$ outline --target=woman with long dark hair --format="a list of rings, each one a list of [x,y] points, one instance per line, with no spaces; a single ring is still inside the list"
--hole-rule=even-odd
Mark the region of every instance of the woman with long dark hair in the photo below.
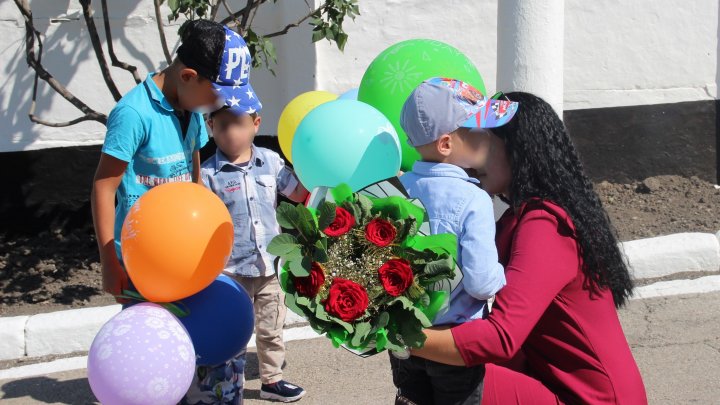
[[[583,170],[579,157],[559,117],[545,101],[529,93],[509,93],[506,97],[521,104],[514,118],[504,126],[492,129],[488,161],[478,174],[485,190],[506,200],[511,206],[498,223],[496,240],[500,259],[505,266],[507,285],[497,294],[490,316],[445,330],[426,330],[427,340],[423,349],[412,350],[413,355],[448,364],[469,366],[488,363],[482,404],[542,404],[553,403],[612,404],[647,404],[643,383],[618,319],[616,308],[624,305],[632,292],[633,284],[608,217]]]

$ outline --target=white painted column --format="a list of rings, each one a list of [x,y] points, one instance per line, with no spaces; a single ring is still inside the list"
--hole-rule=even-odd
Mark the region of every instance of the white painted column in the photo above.
[[[550,103],[562,118],[563,104],[563,86],[564,10],[564,0],[499,0],[498,5],[498,32],[497,89],[507,92],[512,91],[524,91],[538,95]]]

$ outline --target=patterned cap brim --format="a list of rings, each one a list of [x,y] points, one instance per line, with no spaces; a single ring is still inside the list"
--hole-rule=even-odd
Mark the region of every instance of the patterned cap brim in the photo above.
[[[519,103],[505,100],[488,99],[484,105],[480,107],[479,111],[471,116],[463,123],[459,126],[469,128],[494,128],[502,126],[509,122],[513,117],[517,111]]]

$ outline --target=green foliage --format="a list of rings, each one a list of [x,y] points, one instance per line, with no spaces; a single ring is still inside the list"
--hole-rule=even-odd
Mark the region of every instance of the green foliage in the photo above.
[[[318,227],[322,230],[326,229],[335,219],[336,215],[336,204],[328,201],[324,201],[320,206],[318,210]]]
[[[168,16],[168,22],[176,21],[181,15],[185,15],[188,20],[191,20],[204,18],[209,14],[212,4],[211,0],[167,0],[167,3],[172,13]]]
[[[404,346],[421,347],[426,339],[422,329],[431,326],[433,317],[446,302],[450,292],[426,290],[436,282],[453,279],[456,265],[452,255],[457,243],[455,235],[417,235],[418,218],[425,218],[425,211],[402,198],[370,198],[361,194],[348,192],[343,195],[333,190],[336,201],[356,219],[354,227],[342,240],[346,243],[349,238],[357,238],[350,249],[343,247],[340,253],[332,247],[340,239],[326,236],[322,231],[335,219],[336,203],[325,201],[314,211],[301,204],[295,206],[282,202],[276,211],[280,226],[296,234],[282,234],[274,239],[269,247],[270,252],[285,259],[287,273],[281,274],[289,308],[305,317],[316,332],[326,334],[336,346],[343,345],[355,349],[363,349],[374,342],[379,350],[403,350]],[[389,250],[388,257],[399,257],[408,261],[414,276],[412,284],[398,297],[390,295],[374,273],[369,277],[365,274],[348,278],[363,285],[366,289],[370,303],[364,315],[351,322],[346,322],[325,312],[324,301],[328,296],[327,289],[336,275],[331,267],[337,257],[330,258],[328,249],[337,255],[357,255],[358,251],[378,249],[364,238],[363,228],[375,218],[383,218],[395,226],[397,235]],[[310,269],[312,261],[325,263],[325,284],[314,298],[299,296],[292,286],[292,277],[304,277]],[[364,271],[376,272],[373,268]]]
[[[312,37],[313,43],[326,38],[329,42],[335,42],[339,50],[343,51],[348,38],[342,26],[346,16],[353,19],[360,14],[357,0],[326,0],[323,8],[317,12],[313,14],[310,24],[314,27]]]
[[[301,245],[299,245],[297,239],[293,235],[287,234],[281,234],[271,240],[271,241],[267,247],[267,251],[271,254],[277,256],[284,256],[292,252],[301,248]]]
[[[267,33],[259,33],[252,27],[252,19],[235,20],[237,30],[244,38],[250,51],[253,61],[253,67],[266,67],[274,74],[272,66],[277,64],[277,55],[275,47],[270,38],[287,34],[291,28],[297,27],[309,19],[309,24],[313,26],[312,41],[316,42],[322,39],[327,39],[330,43],[335,42],[338,48],[342,51],[347,43],[348,36],[343,29],[343,23],[346,17],[353,19],[360,14],[357,0],[326,0],[323,4],[306,16],[295,22],[288,22],[285,29],[277,32]],[[211,12],[214,7],[221,7],[220,0],[166,0],[171,13],[168,17],[169,22],[177,21],[183,15],[188,21],[211,17]],[[247,2],[227,0],[228,6],[233,10],[243,10]],[[255,8],[262,6],[264,0],[251,5],[252,9],[248,11],[248,15],[256,12]],[[184,23],[179,29],[180,35],[185,27]],[[246,22],[244,26],[239,26],[242,21]],[[277,4],[277,0],[272,1]]]

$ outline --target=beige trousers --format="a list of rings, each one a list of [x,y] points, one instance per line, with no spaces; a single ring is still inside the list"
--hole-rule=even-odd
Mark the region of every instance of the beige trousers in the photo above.
[[[285,348],[283,340],[283,329],[286,313],[286,307],[284,303],[284,294],[275,275],[264,277],[245,277],[227,274],[243,286],[248,293],[254,305],[256,342],[261,382],[265,384],[271,384],[282,380],[282,368],[285,358]]]

